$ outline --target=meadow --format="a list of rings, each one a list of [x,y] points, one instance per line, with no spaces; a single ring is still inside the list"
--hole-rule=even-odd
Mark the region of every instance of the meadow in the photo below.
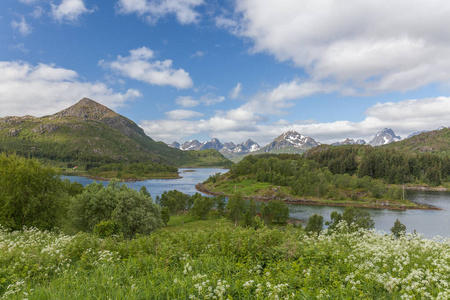
[[[55,231],[43,231],[31,228],[17,231],[0,230],[0,299],[7,299],[355,299],[450,299],[450,241],[439,238],[428,240],[412,234],[402,235],[398,238],[368,230],[352,228],[342,223],[333,231],[324,230],[319,235],[306,233],[301,227],[287,226],[257,229],[235,226],[230,220],[221,218],[212,212],[205,221],[195,220],[188,215],[172,216],[167,226],[147,236],[138,236],[132,240],[115,237],[102,239],[88,233],[79,233],[71,236]]]

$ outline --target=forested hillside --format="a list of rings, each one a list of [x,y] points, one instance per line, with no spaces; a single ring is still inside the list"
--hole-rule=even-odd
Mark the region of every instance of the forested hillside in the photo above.
[[[161,142],[156,142],[146,135],[143,130],[130,120],[116,113],[104,106],[92,100],[85,98],[71,107],[53,115],[39,118],[29,116],[0,118],[0,152],[13,152],[26,157],[33,157],[46,161],[80,166],[89,168],[111,163],[121,163],[128,164],[136,162],[150,162],[178,166],[227,166],[232,163],[216,151],[198,152],[184,152],[180,150],[171,148]]]

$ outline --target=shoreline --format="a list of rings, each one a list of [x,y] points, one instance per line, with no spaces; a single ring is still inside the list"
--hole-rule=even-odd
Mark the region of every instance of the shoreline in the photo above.
[[[325,206],[348,206],[379,209],[404,210],[410,209],[417,210],[423,210],[428,211],[443,210],[440,208],[429,205],[421,204],[423,207],[417,206],[419,207],[397,206],[392,206],[388,203],[373,204],[351,203],[327,203],[309,199],[303,198],[299,198],[295,199],[289,198],[282,201],[290,204]],[[229,195],[214,192],[204,187],[203,183],[199,183],[195,185],[196,190],[211,196],[216,196],[223,195],[229,198]],[[242,197],[247,200],[252,199],[256,201],[268,201],[276,199],[274,198],[264,198],[259,196],[255,196],[247,197]]]
[[[77,174],[61,173],[61,175],[66,176],[75,176],[82,177],[90,179],[97,181],[109,181],[113,179],[117,179],[122,182],[133,182],[149,180],[156,179],[154,180],[158,180],[165,179],[163,180],[175,179],[179,179],[183,177],[178,174],[181,172],[178,172],[177,177],[168,177],[148,178],[126,178],[128,179],[122,178],[109,178],[94,176],[88,175],[84,173],[82,174]]]

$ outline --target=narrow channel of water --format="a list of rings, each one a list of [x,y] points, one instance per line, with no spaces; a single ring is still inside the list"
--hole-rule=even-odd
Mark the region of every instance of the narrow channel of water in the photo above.
[[[408,191],[406,195],[408,199],[421,203],[432,205],[443,209],[439,211],[411,210],[395,210],[362,208],[370,211],[372,217],[375,222],[376,229],[389,233],[392,226],[397,218],[406,226],[408,232],[413,232],[414,230],[428,238],[439,236],[450,238],[450,192]],[[223,169],[180,169],[180,179],[155,179],[128,183],[129,186],[138,189],[144,185],[154,198],[166,191],[175,189],[187,194],[192,195],[196,193],[195,185],[205,180],[212,174],[227,172]],[[326,221],[330,219],[330,215],[332,211],[343,212],[345,207],[321,206],[288,204],[291,218],[299,219],[305,224],[310,215],[315,213],[320,214],[324,217]],[[82,177],[72,176],[62,176],[70,180],[79,182],[85,185],[92,183],[94,180]]]

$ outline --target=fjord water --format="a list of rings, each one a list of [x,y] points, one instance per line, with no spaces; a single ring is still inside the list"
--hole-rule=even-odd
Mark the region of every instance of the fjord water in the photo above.
[[[414,210],[401,210],[373,209],[361,208],[369,211],[375,223],[376,229],[390,233],[390,229],[397,218],[406,226],[408,232],[413,232],[414,230],[428,238],[432,238],[438,236],[450,238],[450,192],[408,191],[406,191],[406,197],[411,200],[420,203],[427,204],[443,209],[438,211]],[[144,185],[154,198],[166,191],[175,189],[187,194],[192,195],[196,193],[195,185],[205,180],[211,175],[218,173],[223,173],[227,171],[223,169],[180,169],[180,176],[183,178],[175,179],[156,179],[127,183],[130,187],[139,189]],[[303,205],[288,204],[291,218],[300,219],[304,225],[311,214],[316,213],[322,215],[326,221],[330,219],[330,215],[333,210],[342,213],[345,207]],[[82,177],[72,176],[62,176],[64,178],[81,183],[85,185],[92,183],[94,180]],[[107,181],[102,183],[106,185]]]

